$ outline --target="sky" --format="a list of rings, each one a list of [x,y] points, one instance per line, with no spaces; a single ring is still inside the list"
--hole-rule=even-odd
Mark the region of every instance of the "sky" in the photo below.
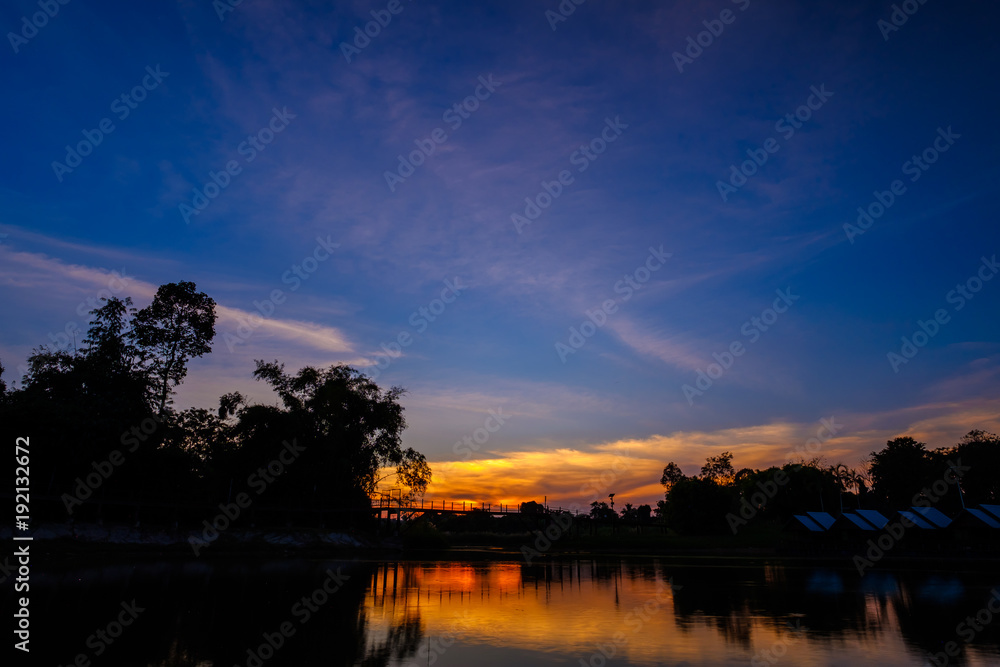
[[[991,76],[1000,66],[995,3],[686,1],[670,2],[381,2],[154,0],[136,3],[10,1],[0,8],[5,153],[0,169],[0,356],[8,383],[19,380],[32,347],[78,344],[94,300],[114,294],[146,306],[160,283],[193,281],[219,304],[214,352],[192,362],[174,407],[213,407],[222,393],[238,390],[259,402],[277,399],[251,377],[255,359],[280,360],[289,369],[347,363],[406,393],[404,444],[425,454],[436,472],[426,498],[507,503],[536,500],[567,506],[615,495],[616,504],[657,501],[661,469],[670,460],[695,475],[706,457],[731,450],[736,468],[777,466],[798,455],[854,466],[892,437],[911,434],[933,448],[953,445],[970,429],[1000,432],[1000,292],[996,92]]]

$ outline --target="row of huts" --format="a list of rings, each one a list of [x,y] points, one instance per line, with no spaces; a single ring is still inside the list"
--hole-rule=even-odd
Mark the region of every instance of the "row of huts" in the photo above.
[[[892,524],[898,524],[908,532],[914,531],[929,535],[960,534],[974,536],[1000,538],[1000,505],[982,504],[977,507],[965,508],[952,517],[933,507],[912,507],[887,514],[876,510],[864,509],[845,511],[836,516],[826,512],[810,512],[794,515],[794,520],[791,527],[802,532],[813,533],[879,533]]]

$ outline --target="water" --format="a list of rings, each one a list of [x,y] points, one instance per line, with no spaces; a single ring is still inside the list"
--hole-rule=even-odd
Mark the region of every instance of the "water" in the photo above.
[[[217,666],[328,665],[474,667],[713,665],[921,665],[952,641],[960,654],[947,660],[952,665],[1000,665],[1000,613],[985,611],[995,591],[1000,611],[1000,572],[949,570],[871,571],[861,578],[853,570],[736,560],[682,563],[652,559],[581,559],[529,565],[517,561],[329,562],[306,560],[89,565],[37,566],[32,575],[32,664],[70,665],[82,654],[95,665]]]

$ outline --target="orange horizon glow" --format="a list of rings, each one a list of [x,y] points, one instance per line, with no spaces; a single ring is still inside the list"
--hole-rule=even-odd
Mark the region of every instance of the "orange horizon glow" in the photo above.
[[[820,457],[827,466],[843,462],[854,468],[871,452],[882,448],[886,441],[905,434],[928,444],[928,449],[954,445],[965,433],[975,428],[1000,433],[1000,422],[994,401],[974,405],[939,404],[906,410],[897,415],[910,423],[906,429],[892,430],[879,426],[885,415],[854,415],[833,418],[839,427],[833,437],[824,436],[820,421],[805,424],[784,422],[706,432],[684,432],[596,444],[586,448],[566,448],[489,452],[482,459],[429,461],[433,476],[423,500],[426,506],[432,501],[492,505],[493,509],[509,505],[512,509],[527,501],[588,511],[591,501],[607,501],[611,492],[618,511],[627,504],[655,506],[664,496],[659,480],[666,462],[675,461],[689,477],[698,474],[705,459],[728,450],[734,454],[733,467],[763,469],[803,458]]]

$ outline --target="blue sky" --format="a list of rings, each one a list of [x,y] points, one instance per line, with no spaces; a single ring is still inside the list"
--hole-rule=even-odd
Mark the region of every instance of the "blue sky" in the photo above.
[[[842,425],[815,453],[851,465],[895,435],[911,434],[945,447],[973,428],[998,429],[1000,280],[984,282],[959,311],[952,290],[989,269],[1000,248],[995,197],[998,95],[987,79],[1000,63],[993,27],[999,12],[990,2],[925,3],[893,32],[878,26],[892,18],[892,3],[635,2],[624,5],[587,1],[557,22],[558,2],[341,3],[247,0],[225,12],[210,2],[67,3],[36,32],[23,27],[40,5],[17,0],[0,11],[5,39],[3,120],[8,158],[0,164],[1,357],[10,381],[32,348],[85,321],[76,308],[105,290],[146,304],[161,283],[191,279],[218,301],[220,317],[214,353],[193,363],[176,406],[211,406],[222,392],[239,389],[259,400],[274,400],[250,378],[254,358],[279,359],[290,367],[350,363],[406,390],[407,441],[439,465],[434,495],[511,502],[544,495],[570,503],[614,491],[618,500],[655,501],[660,469],[673,459],[692,475],[706,456],[732,449],[737,467],[779,464],[832,416]],[[948,318],[908,362],[894,368],[887,357],[942,308]],[[743,350],[700,396],[683,390],[737,341]],[[282,300],[230,350],[224,339],[276,289]],[[844,230],[898,181],[891,206],[860,236]],[[557,352],[605,301],[611,305],[574,353]],[[420,145],[434,147],[402,182],[385,178]],[[88,137],[101,140],[70,172],[53,166]],[[732,164],[753,175],[724,201],[717,183],[729,182]],[[385,22],[360,50],[342,48],[378,16]],[[519,224],[528,197],[545,206],[529,224]],[[388,364],[378,354],[401,336],[409,341]],[[784,313],[768,313],[780,291],[794,296]],[[475,449],[454,448],[481,428]],[[905,165],[928,150],[934,164]],[[487,423],[491,408],[510,418]]]

